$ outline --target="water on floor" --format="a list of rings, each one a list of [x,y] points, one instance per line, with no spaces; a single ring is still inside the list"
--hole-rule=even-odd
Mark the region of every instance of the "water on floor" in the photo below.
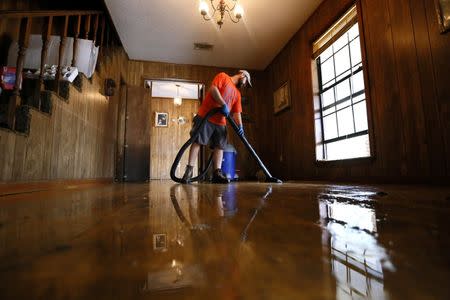
[[[450,188],[399,186],[362,186],[303,183],[272,184],[254,183],[175,185],[171,182],[155,181],[148,184],[107,185],[74,190],[44,191],[0,197],[0,299],[296,299],[450,299],[450,234],[448,222],[450,215]]]

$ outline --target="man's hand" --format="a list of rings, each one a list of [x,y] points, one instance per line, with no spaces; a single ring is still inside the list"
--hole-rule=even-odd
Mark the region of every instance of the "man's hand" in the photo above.
[[[221,108],[221,113],[226,117],[228,117],[230,113],[230,111],[227,105],[225,103]]]
[[[239,125],[238,128],[238,132],[237,132],[239,136],[243,136],[244,134],[244,132],[243,125]]]

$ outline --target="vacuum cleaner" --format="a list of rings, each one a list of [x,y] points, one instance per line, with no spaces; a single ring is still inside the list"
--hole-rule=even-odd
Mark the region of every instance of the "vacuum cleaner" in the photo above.
[[[178,183],[182,183],[182,179],[177,177],[175,173],[179,163],[184,153],[187,149],[197,138],[199,134],[200,130],[204,126],[206,121],[213,115],[221,112],[221,108],[214,108],[208,112],[199,125],[197,130],[193,134],[189,140],[182,146],[177,154],[173,163],[170,171],[170,175],[172,180]],[[247,149],[263,171],[266,177],[266,182],[278,183],[282,183],[281,180],[272,176],[244,135],[239,135],[238,132],[239,128],[232,117],[228,116],[227,120],[239,137]],[[198,176],[191,178],[190,181],[191,182],[199,181],[203,179],[212,163],[213,154],[211,154],[206,164],[206,168],[200,171]]]

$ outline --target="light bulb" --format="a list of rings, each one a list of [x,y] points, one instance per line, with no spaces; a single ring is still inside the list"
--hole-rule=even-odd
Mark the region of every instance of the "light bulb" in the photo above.
[[[180,97],[175,97],[174,100],[174,105],[179,106],[183,105],[182,104],[182,98]]]
[[[244,11],[242,6],[239,4],[237,4],[234,10],[235,16],[236,18],[240,19],[244,15]]]
[[[208,5],[205,1],[201,1],[199,6],[199,10],[202,15],[207,15],[209,11],[209,7]]]

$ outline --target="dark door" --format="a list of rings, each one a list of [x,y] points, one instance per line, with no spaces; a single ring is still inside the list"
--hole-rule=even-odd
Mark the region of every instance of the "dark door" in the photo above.
[[[149,91],[141,87],[132,86],[127,88],[126,120],[124,150],[124,181],[133,182],[141,182],[149,180],[150,168],[150,97]]]

